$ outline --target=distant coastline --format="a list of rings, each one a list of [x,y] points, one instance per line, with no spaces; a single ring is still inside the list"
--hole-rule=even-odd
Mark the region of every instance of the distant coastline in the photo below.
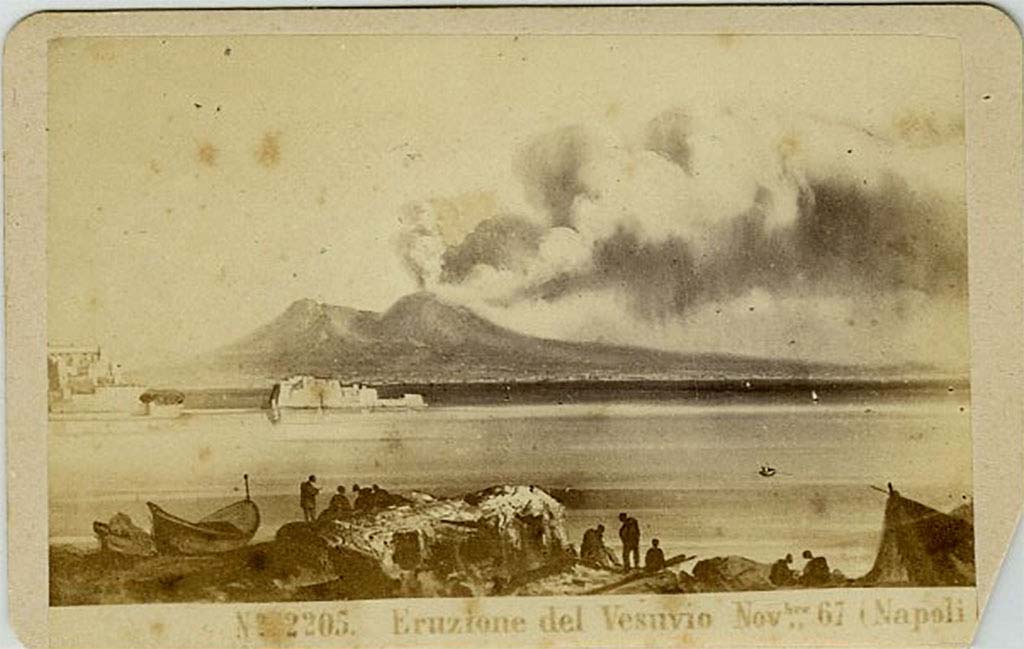
[[[951,378],[906,379],[884,378],[815,379],[811,378],[764,379],[635,380],[479,381],[414,382],[374,383],[382,397],[395,397],[407,392],[422,394],[430,406],[526,404],[597,403],[612,401],[694,401],[704,403],[788,403],[805,401],[813,389],[828,401],[851,402],[866,398],[895,397],[955,394],[960,398],[971,390],[967,377]],[[185,409],[261,409],[268,408],[271,386],[261,387],[235,387],[192,389],[179,387],[185,395]]]

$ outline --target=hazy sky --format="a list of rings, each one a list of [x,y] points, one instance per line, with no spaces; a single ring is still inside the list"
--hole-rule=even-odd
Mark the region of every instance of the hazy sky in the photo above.
[[[847,362],[921,361],[956,367],[967,364],[961,73],[956,41],[915,37],[267,36],[218,38],[71,39],[51,42],[49,113],[49,337],[53,342],[103,344],[132,365],[183,358],[240,337],[302,297],[380,311],[421,284],[513,328],[546,336],[608,340],[690,351],[720,351]]]

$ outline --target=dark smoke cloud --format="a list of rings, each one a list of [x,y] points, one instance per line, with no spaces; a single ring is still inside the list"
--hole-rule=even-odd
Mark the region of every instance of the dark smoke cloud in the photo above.
[[[525,291],[524,296],[553,301],[565,296],[598,289],[615,288],[628,295],[636,313],[647,318],[664,318],[668,313],[684,311],[700,291],[701,279],[698,273],[698,266],[689,245],[677,236],[654,242],[643,241],[636,229],[620,224],[612,235],[597,242],[594,249],[591,269],[584,272],[563,274]]]
[[[596,242],[590,266],[525,289],[523,296],[553,301],[578,292],[613,288],[628,298],[636,314],[652,320],[685,314],[689,309],[709,302],[726,301],[758,288],[775,293],[842,294],[852,292],[877,295],[909,289],[935,297],[963,299],[966,295],[965,232],[946,232],[950,220],[940,215],[955,207],[937,198],[918,195],[897,177],[889,177],[875,189],[866,189],[853,180],[831,179],[815,182],[802,193],[799,213],[793,224],[772,230],[767,227],[765,208],[771,197],[762,189],[754,206],[710,232],[711,247],[699,252],[694,244],[676,235],[648,241],[634,227],[621,223],[613,234]]]
[[[582,130],[576,127],[566,127],[536,140],[522,152],[516,163],[516,170],[523,181],[528,199],[544,211],[553,227],[574,227],[573,206],[576,196],[593,194],[581,178],[581,169],[589,152],[586,138]]]
[[[692,151],[688,139],[690,127],[690,119],[685,113],[679,110],[671,110],[663,113],[649,123],[646,132],[645,144],[647,149],[660,155],[677,165],[689,175],[693,173],[691,162]]]
[[[914,290],[934,296],[961,297],[966,295],[966,221],[947,216],[958,207],[935,196],[913,191],[905,181],[889,174],[876,190],[865,190],[855,182],[834,178],[816,182],[802,198],[799,216],[791,236],[797,264],[801,270],[840,286],[850,278],[864,287],[879,291]]]
[[[484,220],[459,244],[448,247],[442,256],[442,266],[440,280],[445,283],[458,283],[464,281],[478,264],[488,265],[498,270],[509,270],[518,266],[524,261],[536,255],[543,235],[545,231],[544,227],[519,216],[509,215],[501,215]]]

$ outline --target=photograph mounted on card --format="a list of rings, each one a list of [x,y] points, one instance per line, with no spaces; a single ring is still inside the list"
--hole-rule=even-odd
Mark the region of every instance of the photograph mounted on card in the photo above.
[[[57,13],[29,16],[7,37],[4,91],[11,616],[21,639],[30,647],[432,646],[793,646],[840,640],[850,646],[959,646],[969,642],[996,575],[1021,503],[1020,35],[1006,15],[984,6],[786,7],[690,7]]]

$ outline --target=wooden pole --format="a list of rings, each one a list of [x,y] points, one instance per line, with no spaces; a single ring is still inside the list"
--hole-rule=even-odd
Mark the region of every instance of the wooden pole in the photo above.
[[[250,495],[248,478],[248,474],[244,474],[243,477],[245,485],[245,489],[246,499],[247,501],[250,500]]]
[[[621,586],[643,578],[652,576],[659,573],[653,573],[647,572],[641,569],[622,578],[614,582],[585,592],[586,595],[597,594],[603,593]],[[665,568],[688,561],[696,558],[696,555],[688,556],[683,554],[672,557],[665,562]]]

